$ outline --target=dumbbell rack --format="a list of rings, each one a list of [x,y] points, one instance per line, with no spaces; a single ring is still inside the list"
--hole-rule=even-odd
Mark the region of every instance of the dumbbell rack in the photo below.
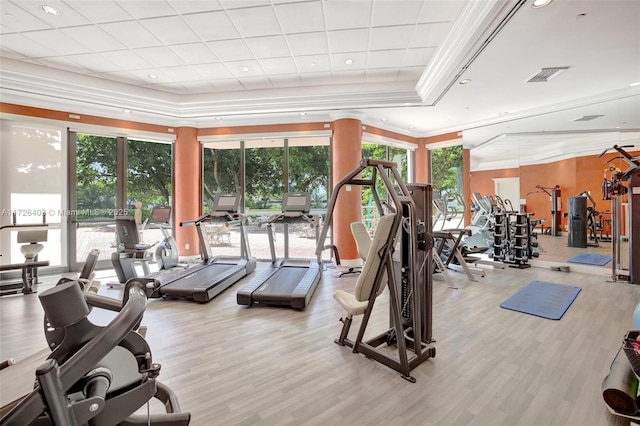
[[[535,257],[533,247],[535,244],[532,240],[530,215],[526,213],[496,212],[494,217],[493,236],[493,259],[509,264],[509,266],[521,269],[527,268],[531,266],[528,262],[530,258]],[[515,220],[511,221],[514,216]]]

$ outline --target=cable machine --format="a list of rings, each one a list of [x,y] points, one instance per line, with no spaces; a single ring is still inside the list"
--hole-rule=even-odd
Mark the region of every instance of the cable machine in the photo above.
[[[612,279],[615,283],[619,279],[635,284],[640,284],[640,233],[640,184],[640,157],[631,155],[623,148],[633,148],[633,145],[618,146],[614,145],[612,149],[621,154],[607,161],[608,167],[605,171],[602,186],[603,200],[611,200],[612,236]],[[622,205],[621,197],[628,194],[628,209],[625,214],[629,225],[625,231],[628,248],[627,253],[622,253],[621,209]],[[630,166],[626,170],[622,170],[610,162],[616,159],[621,159]],[[599,157],[603,156],[611,149],[607,149],[601,153]],[[628,265],[628,275],[622,272]],[[607,180],[607,171],[612,176]],[[635,248],[636,255],[632,256]]]
[[[371,291],[361,296],[342,293],[350,299],[357,301],[355,309],[349,303],[341,305],[347,309],[348,317],[341,319],[343,325],[342,332],[336,343],[353,348],[353,353],[361,353],[397,371],[407,380],[416,382],[410,374],[411,370],[427,359],[435,356],[435,348],[432,344],[432,300],[431,251],[433,240],[430,234],[432,226],[431,219],[432,189],[430,185],[408,185],[403,182],[395,163],[371,159],[363,159],[358,166],[335,186],[319,241],[324,242],[332,222],[336,201],[342,187],[346,185],[357,185],[370,187],[382,225],[384,220],[384,231],[376,232],[373,245],[375,253],[370,252],[363,272],[359,277],[360,288],[365,287]],[[381,334],[366,341],[363,340],[376,299],[386,285],[389,290],[389,328]],[[363,317],[356,339],[352,341],[347,338],[352,316],[360,313]],[[367,169],[371,172],[370,178],[365,178],[360,174]],[[323,244],[319,243],[316,252],[319,256],[324,249]],[[387,194],[379,194],[381,180]],[[394,346],[396,350],[383,349]]]

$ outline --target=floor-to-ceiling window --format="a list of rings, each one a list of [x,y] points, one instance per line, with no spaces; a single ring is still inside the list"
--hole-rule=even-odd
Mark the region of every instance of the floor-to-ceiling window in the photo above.
[[[250,138],[233,141],[203,141],[203,212],[209,212],[211,202],[217,194],[234,192],[242,195],[241,209],[245,216],[245,232],[247,232],[252,255],[264,261],[270,257],[268,237],[266,224],[271,217],[282,212],[282,199],[285,192],[310,192],[312,213],[324,217],[326,213],[327,200],[329,195],[330,157],[328,136],[287,138],[277,137]],[[278,257],[309,258],[315,256],[315,230],[303,225],[284,226],[281,222],[272,226]],[[224,233],[220,233],[221,224],[211,224],[206,227],[208,233],[207,238],[214,254],[230,254],[230,249],[239,252],[240,238],[237,227],[223,228]]]
[[[7,120],[0,120],[1,129],[0,158],[0,224],[3,228],[0,232],[0,263],[4,264],[25,262],[17,238],[18,230],[47,230],[47,239],[38,259],[49,261],[52,268],[64,266],[66,259],[64,255],[64,242],[62,237],[63,219],[65,212],[66,181],[65,177],[66,159],[63,155],[66,143],[63,129],[41,124],[16,122]],[[31,228],[22,228],[10,227],[14,221],[20,225],[34,224],[38,226]],[[44,220],[48,226],[42,226]]]

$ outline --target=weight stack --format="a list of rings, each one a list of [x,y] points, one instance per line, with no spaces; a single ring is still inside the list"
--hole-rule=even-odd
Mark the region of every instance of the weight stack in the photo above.
[[[568,200],[568,247],[584,248],[587,248],[587,198],[582,196],[577,197],[569,197]]]

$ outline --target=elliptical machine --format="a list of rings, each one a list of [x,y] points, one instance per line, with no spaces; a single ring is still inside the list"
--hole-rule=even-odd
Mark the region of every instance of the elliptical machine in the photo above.
[[[34,391],[0,409],[0,426],[43,425],[69,426],[90,424],[95,426],[122,425],[161,425],[188,426],[191,414],[180,412],[177,399],[171,389],[156,380],[160,370],[160,365],[152,362],[151,351],[143,337],[135,331],[143,316],[147,300],[144,286],[136,281],[128,282],[125,292],[125,301],[116,317],[105,327],[99,327],[90,322],[87,317],[90,311],[86,298],[99,296],[82,292],[79,282],[70,280],[45,291],[38,296],[45,312],[45,316],[51,328],[64,331],[47,336],[52,352],[48,359],[35,371],[36,381]],[[148,415],[137,415],[133,414],[152,398],[158,398],[163,404],[167,413]]]

